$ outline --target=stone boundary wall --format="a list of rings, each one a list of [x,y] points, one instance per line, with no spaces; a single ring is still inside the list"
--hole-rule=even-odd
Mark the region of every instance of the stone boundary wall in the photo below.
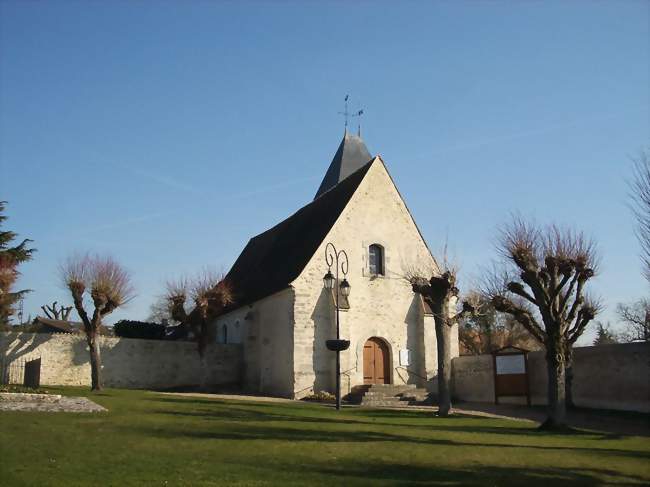
[[[574,377],[573,392],[575,405],[584,407],[646,412],[650,412],[650,343],[628,343],[576,348],[574,352]],[[494,383],[492,355],[456,357],[452,362],[454,399],[462,401],[494,403]],[[546,405],[547,372],[544,351],[529,353],[528,358],[529,381],[532,405]]]
[[[206,351],[206,369],[202,370],[195,342],[152,340],[102,337],[100,347],[102,362],[103,382],[106,387],[156,389],[200,385],[203,371],[206,375],[205,383],[212,385],[239,383],[242,366],[242,353],[240,344],[210,344]],[[41,357],[41,385],[65,385],[90,386],[90,369],[88,348],[83,336],[70,334],[24,333],[0,333],[0,368],[7,368],[10,364]]]

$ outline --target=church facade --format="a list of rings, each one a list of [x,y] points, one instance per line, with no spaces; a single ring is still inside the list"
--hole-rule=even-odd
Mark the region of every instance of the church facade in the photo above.
[[[323,277],[329,269],[325,257],[328,242],[347,252],[349,264],[347,279],[351,286],[350,297],[340,299],[340,337],[351,341],[349,349],[341,353],[341,390],[344,395],[361,384],[413,384],[431,389],[437,372],[437,354],[433,317],[403,275],[411,267],[437,269],[436,263],[381,157],[372,157],[360,137],[346,133],[313,200],[284,221],[250,240],[226,277],[233,289],[235,303],[215,323],[219,342],[241,342],[243,350],[242,386],[248,391],[291,398],[300,398],[318,391],[335,391],[335,353],[327,349],[325,341],[336,337],[335,291],[324,288]],[[452,356],[458,356],[457,338],[452,344]]]

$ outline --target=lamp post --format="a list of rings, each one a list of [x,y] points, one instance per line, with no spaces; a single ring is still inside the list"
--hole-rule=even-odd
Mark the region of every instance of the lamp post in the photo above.
[[[340,352],[348,349],[350,344],[349,340],[342,340],[340,336],[339,301],[340,295],[349,296],[351,286],[345,276],[347,275],[349,266],[347,253],[343,250],[337,251],[336,247],[331,242],[326,245],[325,253],[328,270],[323,279],[325,288],[329,290],[335,289],[336,329],[336,340],[326,340],[326,345],[328,349],[336,352],[336,409],[340,411],[341,403],[340,370]],[[339,283],[339,269],[343,275],[343,281]],[[335,267],[335,275],[332,274],[331,268],[333,264]]]

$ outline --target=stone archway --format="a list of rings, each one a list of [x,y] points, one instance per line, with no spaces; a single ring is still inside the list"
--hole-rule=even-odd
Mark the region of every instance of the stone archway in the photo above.
[[[390,356],[389,347],[385,340],[377,337],[371,337],[365,342],[363,350],[363,366],[364,384],[390,384]]]

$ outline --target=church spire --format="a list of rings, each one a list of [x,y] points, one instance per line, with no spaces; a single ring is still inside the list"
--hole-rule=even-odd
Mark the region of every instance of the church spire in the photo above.
[[[346,126],[346,131],[337,151],[334,156],[315,196],[315,199],[336,185],[341,181],[349,176],[371,160],[372,158],[365,144],[360,136],[348,133]]]

